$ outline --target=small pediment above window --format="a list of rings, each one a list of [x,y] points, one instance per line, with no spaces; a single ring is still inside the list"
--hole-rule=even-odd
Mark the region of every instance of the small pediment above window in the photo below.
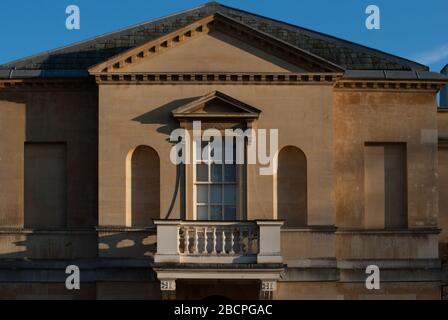
[[[179,107],[172,111],[173,116],[178,119],[195,118],[236,118],[257,119],[261,111],[247,104],[218,91],[214,91],[204,96],[198,98],[184,105]]]

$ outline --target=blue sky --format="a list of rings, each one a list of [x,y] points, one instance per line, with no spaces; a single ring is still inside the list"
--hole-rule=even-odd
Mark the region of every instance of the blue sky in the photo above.
[[[329,34],[414,60],[430,66],[432,70],[439,71],[448,61],[448,0],[411,1],[407,0],[251,0],[228,1],[223,0],[221,3]],[[45,0],[1,0],[0,7],[0,64],[16,59],[62,46],[121,28],[170,14],[202,4],[207,1],[182,0]],[[65,8],[72,3],[80,7],[81,14],[81,29],[69,31],[65,27]],[[377,5],[381,11],[381,30],[368,30],[365,26],[365,8],[371,4]]]

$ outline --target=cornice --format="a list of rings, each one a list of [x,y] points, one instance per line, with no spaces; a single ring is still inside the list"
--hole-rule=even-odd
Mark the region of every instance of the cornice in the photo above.
[[[257,84],[272,85],[317,84],[321,85],[324,84],[333,85],[343,75],[334,73],[239,73],[219,72],[213,73],[209,72],[199,73],[194,72],[187,73],[183,72],[179,73],[165,73],[161,72],[157,73],[110,73],[104,72],[95,74],[96,83],[101,84],[197,84]]]
[[[39,79],[0,79],[0,91],[9,89],[13,90],[30,91],[37,91],[41,90],[46,91],[55,91],[80,90],[90,89],[95,88],[95,82],[90,78],[71,78],[63,79],[41,78]]]
[[[417,92],[426,91],[437,92],[445,85],[445,81],[412,80],[361,80],[339,80],[334,84],[335,91],[379,91],[383,92],[388,91],[413,91]]]
[[[95,88],[95,83],[102,85],[127,85],[131,84],[140,85],[161,85],[165,84],[172,85],[176,84],[180,85],[184,84],[207,85],[218,84],[241,85],[332,85],[336,92],[345,91],[372,91],[385,92],[389,91],[418,92],[437,92],[445,85],[445,81],[422,80],[343,80],[343,73],[265,73],[205,72],[201,73],[195,72],[159,72],[155,73],[145,72],[104,73],[98,73],[92,78],[78,78],[56,79],[52,78],[26,79],[0,79],[0,91],[7,90],[32,91],[53,91],[86,90]],[[438,112],[446,112],[439,109]]]

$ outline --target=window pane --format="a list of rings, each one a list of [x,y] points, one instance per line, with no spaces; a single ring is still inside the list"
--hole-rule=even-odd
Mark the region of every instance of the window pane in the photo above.
[[[197,162],[201,162],[202,158],[202,152],[201,141],[199,139],[195,139],[195,149],[196,147],[195,154],[195,159]]]
[[[224,155],[223,151],[224,152],[222,143],[222,139],[221,142],[221,146],[218,141],[215,143],[209,145],[210,151],[210,160],[214,162],[215,163],[221,164],[223,161]],[[214,142],[214,137],[213,140]]]
[[[228,182],[235,182],[236,180],[236,165],[226,165],[224,166],[225,174],[225,181]]]
[[[196,181],[203,182],[207,182],[208,180],[208,165],[206,164],[197,164],[196,167],[196,171],[197,178],[196,176]]]
[[[208,206],[197,206],[197,219],[200,220],[208,220],[207,207]]]
[[[235,163],[235,140],[234,138],[230,139],[229,140],[227,136],[224,140],[225,140],[224,147],[224,160],[225,162],[230,164]],[[231,143],[231,145],[228,144]]]
[[[208,203],[208,187],[205,185],[198,185],[196,191],[197,189],[197,202],[200,203]]]
[[[236,207],[232,206],[225,206],[224,220],[236,220]]]
[[[221,182],[222,180],[222,165],[218,164],[212,164],[211,167],[211,181],[214,182]]]
[[[240,139],[236,139],[234,155],[235,163],[240,164],[244,164],[245,154],[245,142],[243,141],[247,140],[242,138]]]
[[[211,220],[222,220],[222,207],[220,206],[211,206]]]
[[[202,160],[205,161],[209,160],[210,149],[209,146],[209,142],[205,141],[203,141],[201,142],[202,148],[201,152],[202,154]]]
[[[236,204],[236,186],[234,185],[225,185],[224,188],[224,203],[227,204]]]
[[[222,201],[222,186],[220,185],[211,185],[210,195],[211,197],[211,203],[221,203]]]

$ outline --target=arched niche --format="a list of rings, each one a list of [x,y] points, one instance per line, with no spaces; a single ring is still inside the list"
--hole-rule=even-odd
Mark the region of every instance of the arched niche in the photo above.
[[[277,218],[285,220],[284,227],[306,227],[308,222],[307,215],[307,161],[304,152],[299,148],[292,146],[286,146],[280,150],[277,160],[278,165],[278,169],[276,177],[276,194]]]
[[[131,227],[145,227],[153,225],[153,219],[160,219],[160,160],[156,151],[151,147],[142,145],[135,148],[128,153],[126,161],[126,226]]]

